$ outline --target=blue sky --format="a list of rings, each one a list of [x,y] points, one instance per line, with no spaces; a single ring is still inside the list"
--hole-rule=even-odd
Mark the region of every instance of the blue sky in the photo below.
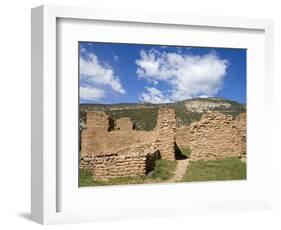
[[[79,42],[80,58],[80,103],[103,103],[107,104],[122,103],[137,103],[141,102],[154,103],[166,103],[199,97],[220,97],[236,101],[242,103],[246,103],[246,49],[187,47],[158,45],[150,45],[107,43],[85,42]]]

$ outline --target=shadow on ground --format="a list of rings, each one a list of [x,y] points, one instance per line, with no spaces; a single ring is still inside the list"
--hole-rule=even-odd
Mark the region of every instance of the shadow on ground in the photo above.
[[[21,212],[17,214],[19,215],[18,216],[24,219],[31,221],[31,214],[29,213]]]
[[[179,147],[176,145],[175,156],[176,160],[184,160],[188,158],[187,156],[183,155]]]

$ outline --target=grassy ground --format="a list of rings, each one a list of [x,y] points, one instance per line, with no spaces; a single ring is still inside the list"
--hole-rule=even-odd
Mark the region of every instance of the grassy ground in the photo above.
[[[191,148],[187,146],[182,147],[184,146],[180,146],[179,148],[182,155],[186,156],[188,159],[191,155]]]
[[[175,171],[176,163],[175,161],[162,160],[158,160],[156,163],[156,166],[155,166],[153,178],[156,180],[160,180],[161,181],[170,179],[173,175],[174,169]]]
[[[191,162],[184,176],[182,181],[186,182],[197,181],[208,181],[229,180],[233,180],[246,179],[246,163],[237,158],[228,158],[221,160],[203,161],[203,160]]]
[[[80,170],[80,186],[90,186],[115,185],[136,184],[152,183],[156,183],[163,182],[171,178],[171,176],[172,176],[176,166],[176,162],[164,160],[158,160],[155,167],[154,172],[147,176],[139,177],[126,177],[111,179],[106,181],[102,181],[94,180],[90,171],[86,170]]]

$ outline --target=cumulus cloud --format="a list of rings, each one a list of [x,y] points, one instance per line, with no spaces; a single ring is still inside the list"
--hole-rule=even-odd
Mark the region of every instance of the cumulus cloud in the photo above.
[[[109,65],[104,65],[99,61],[97,56],[95,54],[91,53],[91,54],[84,56],[81,55],[80,60],[80,80],[86,84],[89,85],[99,85],[108,86],[110,87],[116,92],[123,94],[125,93],[125,91],[119,79],[115,74],[112,68],[113,67],[107,66]]]
[[[84,46],[80,45],[80,53],[86,53],[86,48],[85,50]]]
[[[143,92],[140,96],[140,100],[144,102],[155,103],[153,104],[164,103],[168,103],[172,101],[166,96],[168,95],[164,95],[161,91],[154,87],[145,87],[146,91],[147,92]]]
[[[162,92],[154,87],[152,91],[146,88],[146,92],[142,93],[140,99],[146,100],[146,102],[152,102],[159,101],[159,103],[178,101],[194,97],[208,97],[213,96],[222,88],[224,79],[228,65],[228,60],[220,59],[215,52],[211,52],[205,55],[189,55],[173,52],[159,51],[155,49],[148,50],[150,51],[141,50],[140,55],[140,59],[136,60],[138,77],[156,85],[161,82],[166,83],[170,88],[170,92]],[[156,95],[157,100],[153,100]]]
[[[98,102],[103,98],[105,97],[105,91],[94,87],[82,86],[80,88],[80,99],[86,101],[93,101]]]

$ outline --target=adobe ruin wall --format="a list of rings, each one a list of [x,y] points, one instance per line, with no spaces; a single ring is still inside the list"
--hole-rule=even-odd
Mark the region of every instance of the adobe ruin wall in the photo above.
[[[227,157],[242,157],[246,152],[246,114],[241,114],[235,119],[228,115],[216,112],[208,112],[202,115],[201,120],[180,128],[176,128],[176,115],[174,110],[170,108],[163,108],[158,111],[157,125],[153,131],[141,131],[133,130],[133,125],[129,118],[121,118],[116,121],[116,127],[114,127],[114,122],[108,115],[103,112],[88,112],[87,117],[86,128],[82,130],[81,139],[80,168],[90,169],[96,179],[100,180],[118,177],[139,176],[144,176],[149,170],[153,170],[156,159],[160,158],[170,160],[175,160],[176,145],[186,147],[191,147],[192,151],[190,160],[208,160],[219,159]]]
[[[192,152],[190,160],[210,160],[221,159],[227,157],[242,157],[246,152],[246,114],[241,114],[234,120],[231,115],[226,115],[221,113],[215,112],[208,112],[202,116],[201,121],[194,122],[190,125],[177,129],[176,140],[178,146],[187,146],[191,147]]]
[[[105,180],[114,178],[119,177],[132,177],[145,176],[147,172],[151,171],[155,166],[156,160],[160,158],[159,151],[153,143],[144,143],[146,144],[136,145],[129,147],[124,148],[114,153],[103,153],[94,155],[84,156],[80,158],[80,169],[89,169],[97,180]]]
[[[87,154],[93,151],[94,147],[93,142],[95,140],[101,136],[103,136],[107,133],[112,129],[114,128],[114,120],[109,117],[106,113],[98,111],[94,112],[88,112],[87,115],[87,119],[86,128],[83,129],[81,135],[81,148],[80,153],[83,155]]]
[[[116,124],[116,128],[123,131],[129,131],[133,130],[133,124],[131,120],[129,119],[131,118],[125,117],[123,118],[121,118],[117,119]]]
[[[157,143],[160,153],[162,159],[171,160],[175,160],[175,155],[176,145],[175,141],[176,131],[176,115],[174,109],[169,108],[165,108],[163,109],[159,109],[156,129],[158,136]]]

